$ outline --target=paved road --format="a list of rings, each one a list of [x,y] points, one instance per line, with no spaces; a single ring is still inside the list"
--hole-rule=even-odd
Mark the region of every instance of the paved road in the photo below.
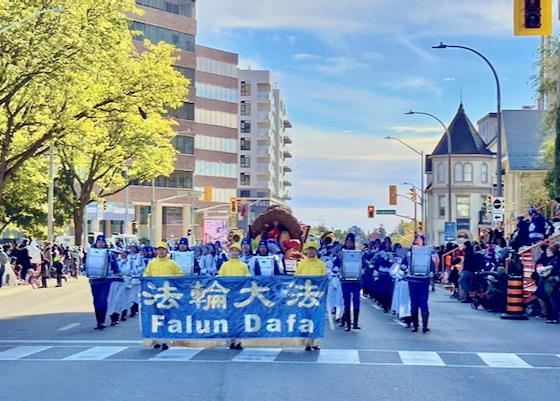
[[[164,398],[170,400],[332,400],[337,399],[378,400],[533,400],[558,400],[557,379],[560,373],[560,327],[537,321],[505,321],[494,315],[451,300],[441,289],[432,296],[432,330],[429,334],[411,333],[389,314],[384,314],[365,299],[362,305],[362,330],[348,333],[339,328],[325,333],[320,352],[308,352],[293,348],[247,348],[241,351],[232,351],[223,348],[207,349],[172,348],[164,351],[143,348],[137,319],[130,319],[116,327],[99,332],[92,330],[94,322],[88,283],[84,278],[69,281],[64,287],[35,290],[30,288],[0,289],[0,388],[2,400],[148,400]]]

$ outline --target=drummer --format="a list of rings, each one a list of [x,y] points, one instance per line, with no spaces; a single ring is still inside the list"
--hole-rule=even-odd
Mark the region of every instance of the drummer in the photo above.
[[[278,260],[272,252],[270,252],[267,241],[263,239],[259,243],[257,251],[254,257],[249,260],[250,274],[254,276],[264,276],[281,275],[283,270],[280,266],[280,262]]]

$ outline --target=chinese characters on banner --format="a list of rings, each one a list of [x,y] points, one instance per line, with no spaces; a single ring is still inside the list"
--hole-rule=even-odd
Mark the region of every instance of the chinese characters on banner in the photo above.
[[[142,277],[142,307],[141,312],[143,337],[150,338],[196,339],[235,338],[277,338],[296,337],[317,338],[323,335],[327,285],[327,278],[315,276],[231,277],[207,277],[192,276],[188,277]]]

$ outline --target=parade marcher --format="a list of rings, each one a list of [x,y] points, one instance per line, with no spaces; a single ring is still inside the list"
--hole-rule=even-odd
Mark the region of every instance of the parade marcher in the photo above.
[[[346,237],[344,246],[335,261],[335,265],[339,266],[341,273],[342,287],[344,303],[344,313],[342,319],[341,326],[346,325],[346,332],[352,329],[360,329],[359,322],[360,298],[362,267],[362,262],[361,251],[356,251],[355,240],[355,235],[349,232]],[[353,327],[352,324],[351,310],[353,310]]]
[[[317,250],[318,246],[315,241],[309,241],[304,245],[303,250],[306,257],[298,263],[295,273],[296,276],[326,276],[326,267],[324,262],[317,257]],[[316,339],[310,339],[305,348],[306,351],[312,351],[310,349],[319,350],[319,339],[315,338]]]
[[[411,319],[410,296],[408,282],[406,279],[406,266],[401,264],[402,260],[401,258],[396,257],[392,266],[391,265],[390,274],[394,281],[394,287],[392,299],[391,308],[400,319],[405,323],[408,328],[411,324]]]
[[[334,265],[335,256],[333,254],[333,247],[328,245],[329,244],[322,243],[321,248],[319,252],[321,260],[325,263],[329,280],[327,291],[327,307],[330,312],[334,314],[336,322],[342,318],[344,307],[340,277],[340,269]]]
[[[144,272],[144,276],[148,277],[167,276],[181,276],[183,273],[177,263],[168,257],[168,247],[167,242],[161,241],[156,244],[156,257],[149,262]],[[161,343],[158,342],[154,344],[154,348],[159,349],[166,350],[170,347],[165,342]]]
[[[432,255],[432,251],[425,244],[425,236],[416,234],[414,242],[409,254],[402,263],[408,267],[406,279],[408,281],[411,304],[411,318],[413,327],[411,332],[417,332],[419,328],[419,319],[418,310],[421,310],[422,324],[422,330],[424,334],[430,331],[428,325],[429,315],[428,300],[430,289],[430,276],[434,274],[435,270],[435,264]]]
[[[127,260],[128,254],[126,249],[113,248],[111,251],[115,254],[117,254],[117,260],[118,270],[109,274],[109,278],[112,280],[111,283],[107,301],[108,307],[107,312],[111,321],[111,326],[119,325],[119,318],[121,318],[123,310],[127,309],[129,305],[129,296],[125,279],[128,275],[128,265]]]
[[[374,267],[378,275],[375,285],[376,289],[376,295],[379,302],[385,313],[388,313],[391,307],[391,303],[394,286],[390,273],[390,269],[393,264],[392,245],[390,238],[386,237],[384,241],[380,246],[379,251],[374,259]]]
[[[252,249],[252,245],[251,238],[247,237],[244,237],[241,243],[241,250],[240,259],[248,265],[250,265],[250,261],[254,256],[253,250]]]
[[[210,244],[200,245],[200,247],[202,254],[200,268],[200,275],[205,276],[212,276],[216,275],[217,269],[216,265],[216,261],[213,254],[213,245]]]
[[[130,309],[130,317],[134,317],[138,315],[139,309],[140,279],[147,265],[146,260],[140,255],[138,243],[132,242],[129,246],[128,254],[126,259],[127,267],[125,268],[127,276],[125,278],[128,298],[124,305],[124,309],[121,313],[121,321],[126,321],[126,318],[129,307]]]
[[[227,252],[224,250],[220,241],[215,241],[214,245],[215,249],[215,254],[216,266],[217,270],[219,270],[222,264],[228,260],[229,258]]]
[[[200,270],[194,253],[189,247],[188,239],[186,237],[182,237],[179,241],[177,250],[176,250],[171,253],[171,257],[179,266],[183,272],[183,274],[188,276],[196,274],[199,274]]]
[[[269,250],[268,244],[266,240],[262,239],[259,243],[257,251],[253,258],[251,258],[250,265],[250,271],[251,275],[257,276],[264,275],[262,276],[280,275],[282,270],[284,270],[280,268],[280,262]]]
[[[89,278],[92,294],[97,323],[96,330],[103,330],[105,327],[105,319],[108,307],[107,303],[111,282],[109,275],[110,271],[114,272],[118,271],[118,267],[116,259],[112,252],[109,251],[104,235],[98,235],[95,243],[89,250],[85,258],[85,269],[86,273]]]
[[[236,243],[229,246],[229,260],[223,263],[218,274],[220,276],[249,276],[249,270],[247,265],[239,259],[241,247],[239,243]],[[236,339],[232,339],[229,348],[239,350],[243,349],[241,343]]]

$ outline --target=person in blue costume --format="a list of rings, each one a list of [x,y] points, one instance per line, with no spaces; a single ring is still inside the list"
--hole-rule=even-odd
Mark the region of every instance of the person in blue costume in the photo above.
[[[358,322],[359,321],[360,301],[361,279],[355,280],[350,280],[343,277],[341,283],[344,302],[344,313],[342,319],[341,326],[346,325],[346,331],[361,329]],[[352,233],[348,233],[342,250],[356,250],[355,239],[355,235]],[[342,253],[341,251],[335,261],[335,266],[341,268],[342,268]],[[351,317],[351,309],[353,312],[353,320]]]

